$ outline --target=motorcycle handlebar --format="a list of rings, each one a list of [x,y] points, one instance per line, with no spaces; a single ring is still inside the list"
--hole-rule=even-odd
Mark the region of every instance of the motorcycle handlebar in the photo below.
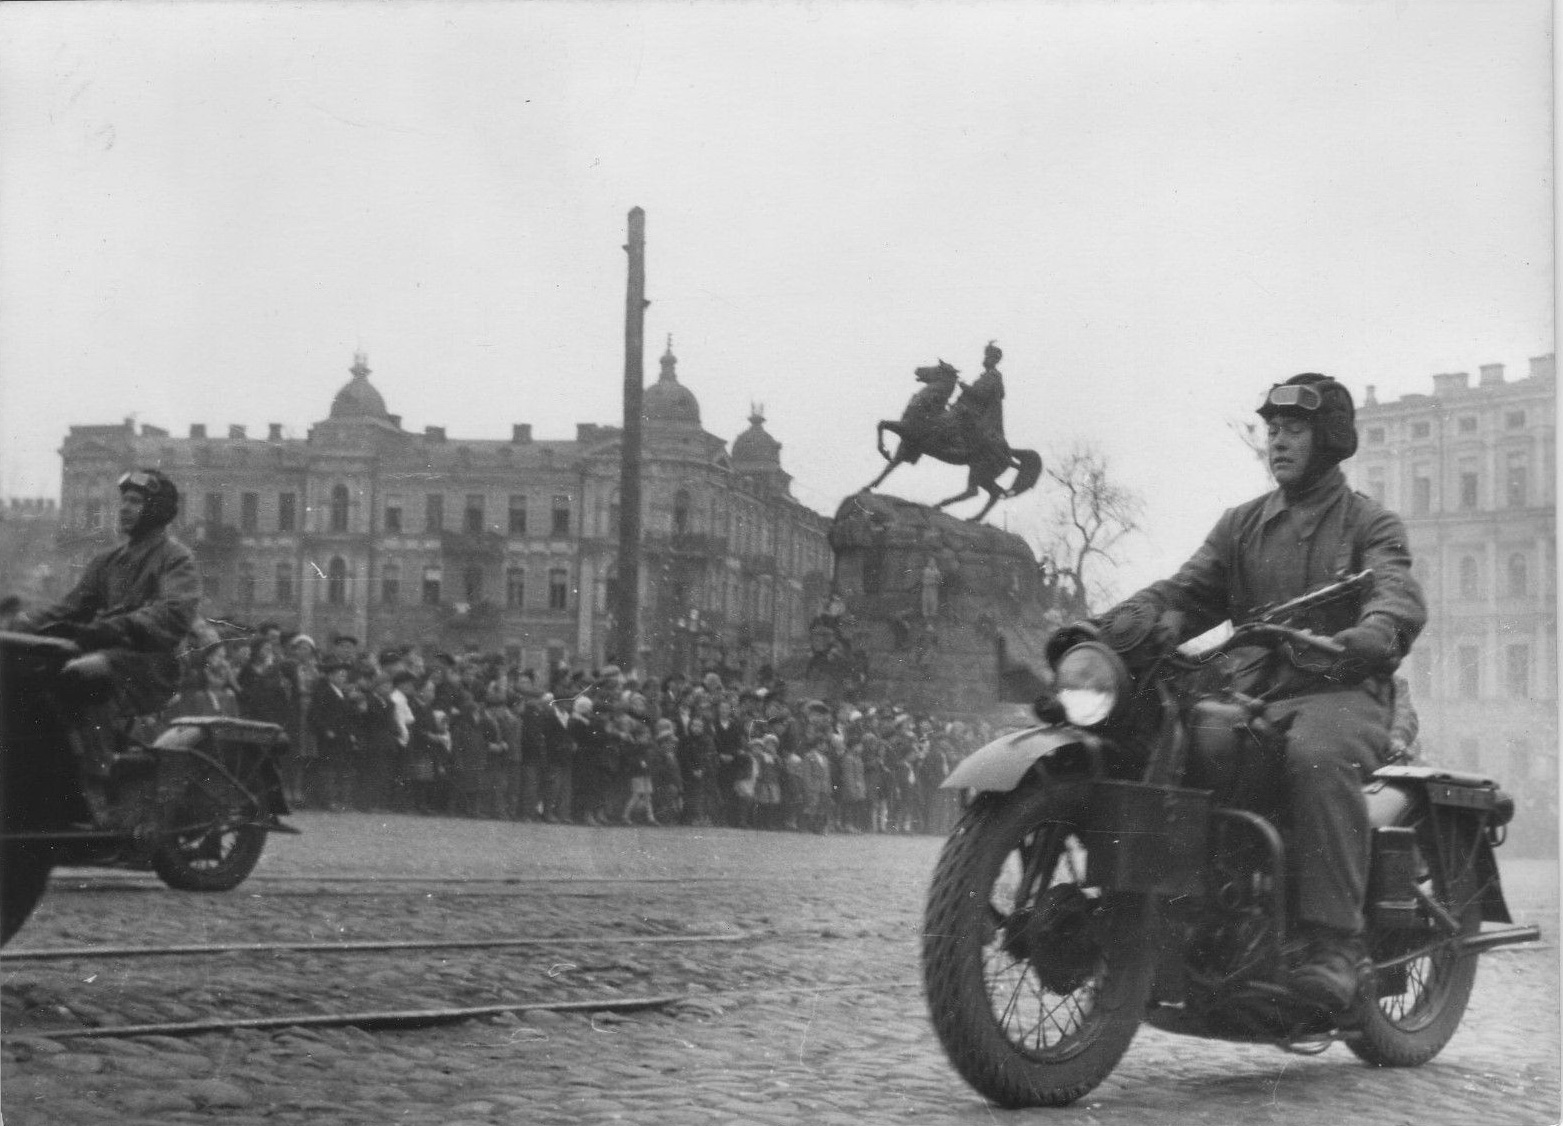
[[[37,634],[12,631],[0,631],[0,650],[25,651],[54,654],[64,659],[69,659],[80,655],[82,651],[75,642],[65,639]]]
[[[1346,649],[1332,639],[1304,629],[1271,623],[1250,623],[1237,628],[1226,647],[1248,643],[1269,641],[1277,644],[1291,642],[1317,651],[1333,658],[1340,658],[1346,656]]]

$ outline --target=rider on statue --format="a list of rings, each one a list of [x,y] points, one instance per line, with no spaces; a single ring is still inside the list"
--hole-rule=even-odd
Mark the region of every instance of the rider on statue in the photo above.
[[[969,385],[961,384],[955,367],[944,361],[914,370],[915,378],[926,385],[912,397],[899,421],[886,420],[879,423],[879,450],[889,464],[867,489],[876,489],[899,464],[916,464],[925,454],[939,461],[969,467],[967,490],[937,503],[937,509],[977,496],[979,489],[988,491],[989,503],[972,519],[981,520],[999,500],[1020,495],[1035,485],[1041,473],[1041,460],[1034,450],[1011,449],[1005,436],[1003,417],[1004,383],[997,366],[1003,353],[991,340],[985,349],[983,373]],[[894,433],[901,441],[893,455],[885,446],[884,433]],[[1014,469],[1015,475],[1008,487],[998,483],[999,476]],[[963,392],[952,406],[949,401],[959,385]]]
[[[982,374],[969,385],[963,384],[962,394],[949,410],[958,425],[958,431],[971,449],[997,446],[1007,452],[1009,448],[1005,435],[1003,416],[1004,382],[997,365],[1004,354],[991,340],[985,348]]]

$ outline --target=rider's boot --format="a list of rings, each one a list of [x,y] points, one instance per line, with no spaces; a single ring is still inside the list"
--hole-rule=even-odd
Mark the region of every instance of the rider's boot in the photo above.
[[[1299,996],[1336,1014],[1342,1013],[1350,1007],[1368,961],[1366,950],[1360,936],[1335,928],[1305,923],[1302,930],[1304,941],[1298,962],[1290,972],[1288,984]]]

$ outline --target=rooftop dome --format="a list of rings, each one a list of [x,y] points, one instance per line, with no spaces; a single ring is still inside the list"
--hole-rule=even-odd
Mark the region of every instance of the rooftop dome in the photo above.
[[[734,440],[732,448],[732,458],[734,462],[749,465],[761,464],[769,466],[779,465],[781,444],[764,429],[763,407],[755,405],[749,418],[750,428]]]
[[[669,336],[666,351],[661,358],[661,373],[658,382],[645,390],[642,405],[643,418],[649,422],[692,424],[699,427],[700,417],[698,401],[692,392],[676,380],[676,359],[671,350],[671,336]]]
[[[353,378],[339,390],[332,403],[330,414],[331,419],[366,418],[390,420],[382,394],[367,381],[370,374],[365,353],[357,352],[351,371]]]

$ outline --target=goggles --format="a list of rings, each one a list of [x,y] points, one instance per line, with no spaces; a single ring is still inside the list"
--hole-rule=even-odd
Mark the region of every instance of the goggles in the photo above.
[[[1279,384],[1272,387],[1266,395],[1260,410],[1268,407],[1296,409],[1310,412],[1318,410],[1322,405],[1322,395],[1315,386],[1308,384]]]
[[[140,470],[127,472],[118,479],[118,489],[123,490],[129,488],[139,489],[148,495],[155,495],[161,490],[162,482],[156,477],[146,472]]]

